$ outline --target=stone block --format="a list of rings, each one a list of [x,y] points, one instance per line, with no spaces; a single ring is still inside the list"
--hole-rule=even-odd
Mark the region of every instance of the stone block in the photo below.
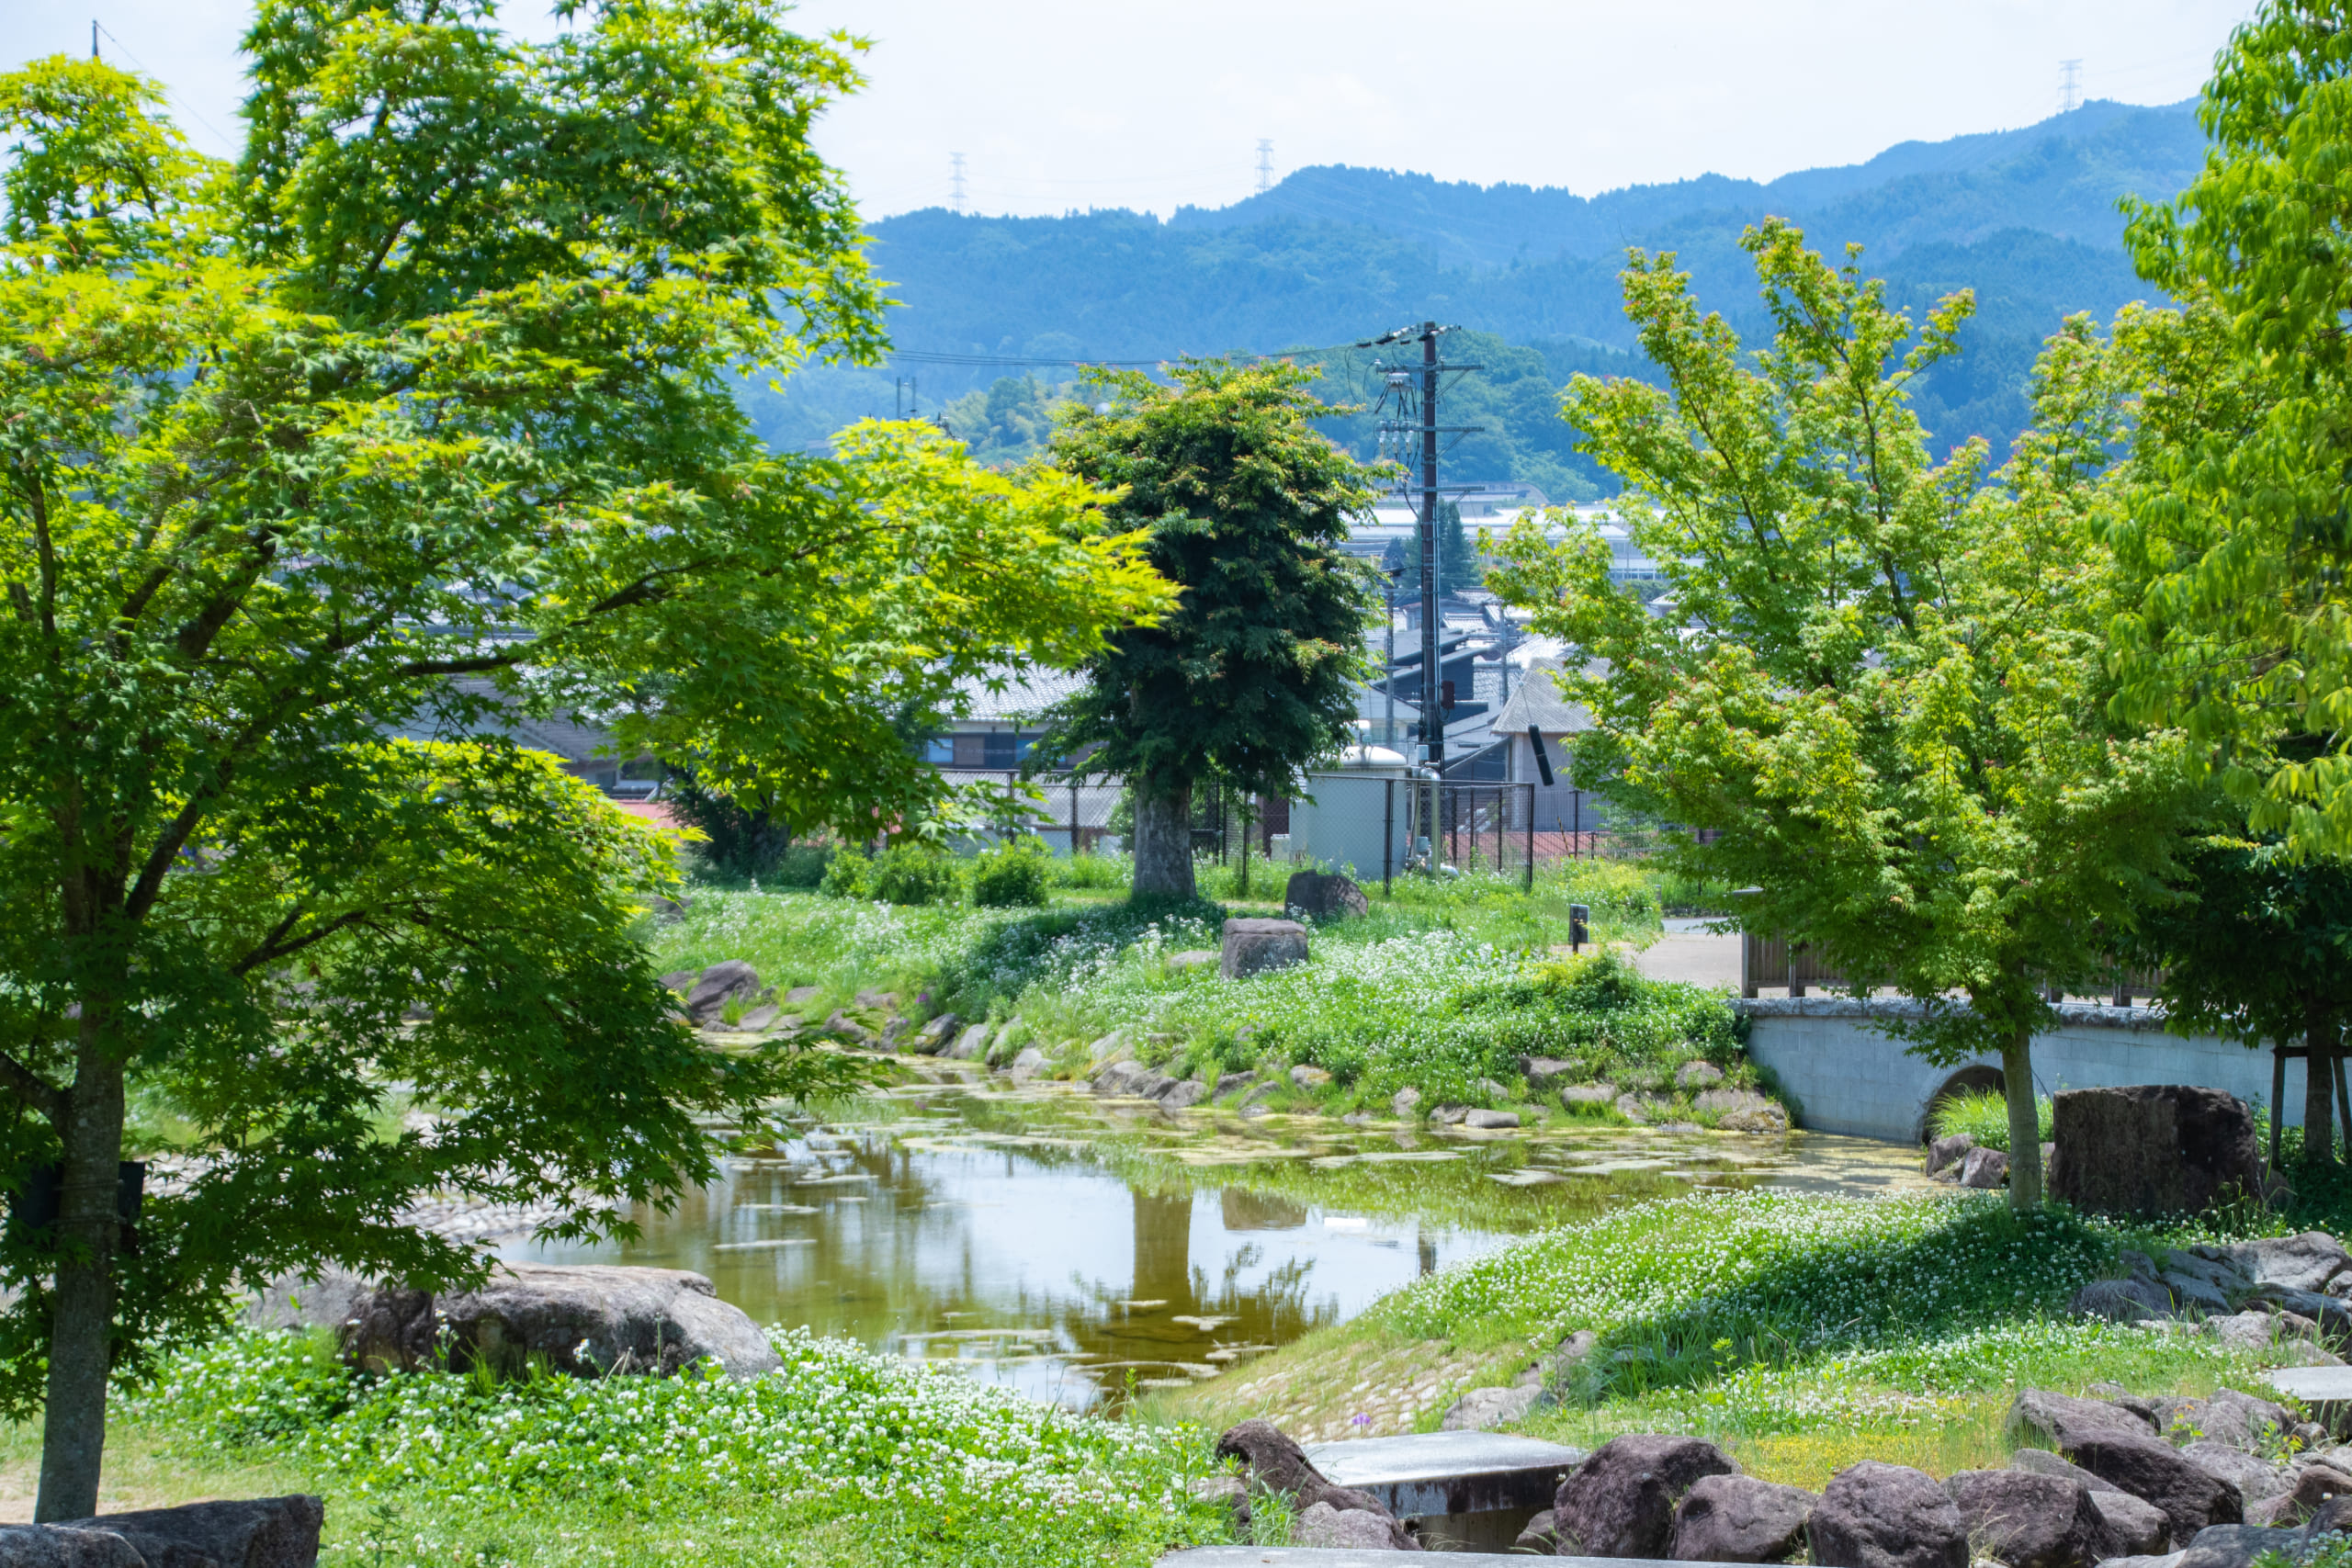
[[[2052,1195],[2086,1212],[2148,1216],[2199,1212],[2233,1192],[2259,1193],[2261,1178],[2254,1120],[2245,1102],[2221,1090],[2188,1085],[2138,1085],[2128,1087],[2063,1090],[2054,1097],[2053,1128],[2056,1151],[2049,1183]]]
[[[1296,910],[1317,919],[1367,915],[1369,903],[1362,888],[1351,878],[1343,874],[1304,871],[1292,874],[1286,884],[1283,903],[1286,910]]]
[[[1219,974],[1226,979],[1238,979],[1306,963],[1309,954],[1307,928],[1293,920],[1234,918],[1223,922]]]
[[[319,1554],[324,1515],[323,1500],[314,1495],[293,1495],[266,1498],[209,1501],[174,1507],[120,1513],[69,1522],[54,1528],[66,1533],[109,1532],[136,1553],[130,1561],[156,1568],[210,1563],[221,1568],[313,1568]],[[109,1558],[60,1558],[74,1565],[109,1563]],[[17,1562],[0,1542],[0,1563]]]

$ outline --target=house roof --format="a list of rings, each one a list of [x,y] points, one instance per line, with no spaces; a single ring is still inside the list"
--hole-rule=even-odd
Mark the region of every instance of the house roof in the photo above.
[[[994,671],[988,676],[968,677],[958,683],[958,693],[967,705],[963,720],[969,722],[1036,722],[1049,707],[1083,689],[1090,677],[1083,671],[1034,670],[1019,675],[1009,671]],[[990,689],[990,676],[1001,682],[1001,690]]]
[[[1546,734],[1577,733],[1593,728],[1591,716],[1583,706],[1563,699],[1551,676],[1565,667],[1565,660],[1541,657],[1531,661],[1528,671],[1493,720],[1495,733],[1523,733],[1531,725]]]

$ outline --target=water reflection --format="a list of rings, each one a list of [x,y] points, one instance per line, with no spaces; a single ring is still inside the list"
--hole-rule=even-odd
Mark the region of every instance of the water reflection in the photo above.
[[[1779,1139],[1599,1129],[1524,1135],[1442,1135],[1346,1127],[1317,1118],[1170,1115],[1054,1091],[928,1089],[882,1105],[870,1121],[811,1126],[771,1156],[729,1161],[720,1179],[664,1214],[641,1213],[642,1238],[624,1247],[516,1247],[510,1253],[560,1262],[615,1261],[694,1269],[759,1321],[796,1325],[968,1371],[1072,1406],[1121,1402],[1130,1392],[1209,1378],[1316,1327],[1354,1314],[1385,1292],[1527,1231],[1695,1185],[1781,1185],[1871,1191],[1913,1179],[1899,1148],[1805,1135]]]

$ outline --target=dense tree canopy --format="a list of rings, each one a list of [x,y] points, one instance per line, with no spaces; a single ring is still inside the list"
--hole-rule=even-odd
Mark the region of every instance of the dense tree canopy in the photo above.
[[[1754,359],[1719,317],[1701,315],[1670,256],[1640,258],[1625,275],[1626,308],[1669,386],[1578,379],[1567,412],[1594,451],[1630,480],[1625,524],[1668,580],[1674,613],[1660,616],[1608,581],[1609,548],[1589,528],[1555,546],[1531,525],[1508,537],[1493,583],[1548,632],[1602,662],[1566,683],[1597,722],[1577,752],[1587,780],[1669,821],[1721,832],[1710,845],[1684,839],[1669,853],[1691,872],[1747,887],[1744,923],[1811,943],[1860,985],[1894,985],[1922,1006],[1906,1036],[1936,1060],[1999,1051],[2010,1096],[2013,1201],[2041,1198],[2029,1042],[2050,1021],[2050,988],[2098,983],[2109,971],[2104,931],[2153,890],[2187,799],[2175,736],[2129,734],[2109,719],[2103,630],[2118,589],[2098,525],[2109,501],[2109,448],[2120,434],[2128,374],[2079,321],[2052,343],[2036,375],[2036,426],[1988,486],[1982,442],[1933,463],[1905,394],[1909,381],[1952,351],[1968,298],[1948,299],[1915,331],[1855,265],[1831,267],[1788,226],[1768,222],[1747,241],[1779,333]]]
[[[1046,750],[1072,757],[1090,748],[1089,768],[1127,777],[1135,793],[1136,891],[1192,896],[1189,803],[1194,784],[1214,779],[1249,794],[1293,794],[1305,766],[1348,743],[1355,709],[1351,678],[1363,673],[1362,631],[1370,613],[1369,574],[1343,551],[1351,514],[1370,502],[1374,475],[1315,431],[1314,372],[1277,362],[1243,367],[1212,361],[1174,367],[1170,386],[1136,373],[1105,373],[1093,383],[1111,402],[1070,415],[1055,434],[1053,461],[1090,482],[1124,491],[1112,513],[1118,525],[1148,531],[1147,558],[1183,591],[1179,607],[1153,626],[1119,632],[1088,664],[1089,684],[1059,712]]]
[[[844,1081],[840,1059],[786,1045],[717,1056],[677,1023],[629,924],[671,874],[669,847],[544,759],[471,734],[490,704],[584,706],[719,784],[764,788],[792,826],[871,823],[920,807],[939,786],[899,739],[977,669],[1091,655],[1109,628],[1165,607],[1166,585],[1099,525],[1096,493],[1071,479],[991,476],[934,432],[871,426],[825,459],[769,455],[729,395],[737,369],[878,347],[877,305],[842,183],[808,148],[809,117],[855,79],[840,47],[791,35],[763,0],[607,0],[545,46],[508,38],[482,7],[418,0],[264,0],[250,34],[249,152],[233,170],[193,155],[155,111],[155,88],[97,62],[51,58],[0,81],[0,131],[10,140],[0,316],[0,888],[13,914],[0,943],[0,1083],[14,1099],[0,1159],[19,1189],[40,1165],[61,1168],[59,1223],[7,1238],[0,1404],[47,1406],[40,1517],[94,1513],[108,1370],[218,1315],[225,1281],[327,1260],[432,1281],[465,1274],[479,1258],[398,1223],[412,1195],[441,1188],[561,1205],[571,1233],[619,1225],[605,1204],[662,1198],[711,1172],[700,1116]],[[131,1092],[169,1101],[180,1180],[154,1192],[126,1255],[114,1195]]]
[[[2126,242],[2144,275],[2188,303],[2185,314],[2146,321],[2139,352],[2150,366],[2149,412],[2134,454],[2146,478],[2113,543],[2138,586],[2115,625],[2125,676],[2121,708],[2140,719],[2183,726],[2261,831],[2278,831],[2292,852],[2352,853],[2352,598],[2345,588],[2352,554],[2352,348],[2344,327],[2352,304],[2352,190],[2344,179],[2344,148],[2352,141],[2352,34],[2342,6],[2324,0],[2274,0],[2233,34],[2199,105],[2210,142],[2202,173],[2172,204],[2138,209]]]

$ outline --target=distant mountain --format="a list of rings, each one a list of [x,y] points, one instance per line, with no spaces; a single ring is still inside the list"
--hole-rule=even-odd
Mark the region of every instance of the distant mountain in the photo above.
[[[1326,348],[1431,316],[1537,352],[1518,366],[1525,376],[1611,364],[1634,347],[1616,278],[1627,246],[1675,252],[1702,299],[1753,342],[1770,331],[1738,235],[1768,214],[1792,219],[1828,254],[1861,243],[1864,267],[1915,313],[1957,287],[1976,288],[1979,315],[1963,335],[1964,355],[1922,386],[1919,405],[1939,444],[1982,434],[2002,447],[2025,421],[2024,378],[2040,342],[2075,310],[2109,319],[2124,302],[2151,296],[2120,251],[2121,197],[2164,198],[2184,186],[2201,164],[2204,144],[2189,104],[2151,109],[2099,101],[2026,129],[1897,146],[1860,165],[1798,172],[1764,184],[1713,175],[1583,197],[1557,188],[1442,183],[1423,175],[1340,167],[1301,169],[1271,190],[1221,209],[1182,209],[1169,222],[1122,210],[1031,219],[968,217],[933,208],[871,224],[874,263],[902,304],[890,321],[899,346],[933,355],[1069,362]],[[1557,382],[1537,379],[1494,400],[1505,438],[1471,446],[1453,471],[1459,479],[1525,479],[1577,493],[1615,485],[1552,431],[1517,426],[1553,418]],[[856,416],[892,410],[895,371],[813,370],[746,398],[775,445],[807,445]],[[919,367],[926,411],[1005,375],[1003,367],[932,364]],[[1352,446],[1370,427],[1353,420],[1334,427]]]

